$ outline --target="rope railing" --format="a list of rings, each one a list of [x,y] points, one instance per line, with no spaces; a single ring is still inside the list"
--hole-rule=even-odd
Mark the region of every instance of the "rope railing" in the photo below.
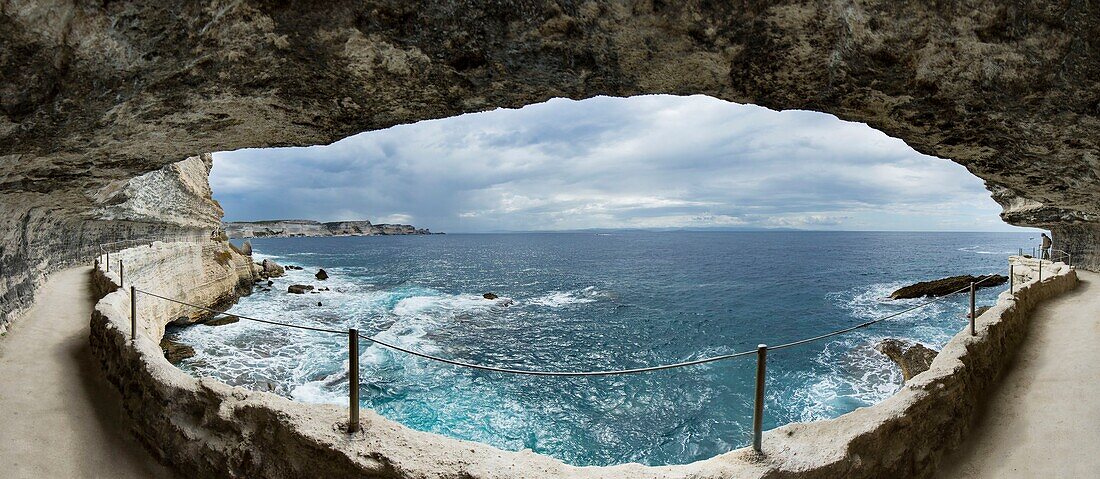
[[[756,395],[753,420],[754,427],[753,448],[758,453],[762,452],[761,445],[764,383],[767,352],[786,349],[818,341],[867,327],[949,299],[959,293],[970,290],[970,335],[976,335],[976,320],[975,297],[978,286],[993,279],[997,275],[989,274],[965,287],[887,315],[826,333],[773,346],[761,344],[754,349],[680,362],[624,369],[592,370],[573,371],[521,369],[480,364],[442,357],[418,351],[369,336],[359,336],[359,329],[352,328],[347,331],[275,321],[230,313],[191,303],[130,286],[131,310],[131,340],[137,340],[137,313],[138,295],[141,294],[180,305],[211,313],[215,316],[226,316],[276,326],[345,336],[349,337],[349,416],[348,433],[359,431],[358,376],[358,361],[360,340],[413,356],[449,365],[490,372],[533,376],[582,377],[628,375],[675,369],[717,362],[757,354]],[[1014,295],[1014,284],[1010,282],[1009,291]],[[1010,279],[1014,272],[1010,266]]]

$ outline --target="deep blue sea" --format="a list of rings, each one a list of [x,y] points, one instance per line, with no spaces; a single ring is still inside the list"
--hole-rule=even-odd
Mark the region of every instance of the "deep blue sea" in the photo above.
[[[1008,255],[1035,242],[1031,233],[753,232],[623,232],[254,239],[255,258],[304,267],[243,299],[230,311],[260,318],[341,329],[356,327],[366,334],[427,353],[471,362],[525,369],[575,370],[629,368],[688,360],[755,348],[758,343],[778,344],[842,328],[908,307],[918,301],[890,301],[889,292],[908,283],[959,274],[1003,273]],[[531,449],[579,465],[689,463],[749,444],[756,358],[750,356],[712,364],[630,376],[586,378],[529,377],[470,370],[424,360],[363,343],[361,357],[362,404],[412,428],[485,443],[509,450]],[[765,428],[832,417],[884,400],[901,386],[901,373],[872,346],[887,336],[913,339],[938,349],[965,325],[966,296],[959,297],[846,335],[769,353]],[[277,392],[300,401],[347,404],[347,338],[244,321],[222,327],[197,326],[169,332],[172,337],[194,346],[198,354],[180,366],[195,375],[215,377],[230,384]],[[302,295],[287,294],[287,286],[296,283],[330,287],[331,291]],[[992,304],[1001,287],[980,291],[978,304]],[[325,282],[313,278],[321,266],[332,276]],[[487,291],[500,296],[496,301],[481,298]]]

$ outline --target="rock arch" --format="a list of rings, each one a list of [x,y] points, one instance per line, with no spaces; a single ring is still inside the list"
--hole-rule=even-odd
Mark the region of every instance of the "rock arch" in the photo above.
[[[870,1],[715,2],[615,1],[434,1],[418,5],[400,0],[307,2],[281,7],[257,0],[148,3],[2,0],[0,7],[0,173],[0,327],[14,311],[26,305],[43,272],[83,256],[104,237],[208,228],[210,205],[199,208],[201,218],[186,218],[188,207],[169,213],[146,212],[126,222],[106,221],[105,208],[126,202],[129,180],[204,152],[250,147],[323,144],[366,130],[499,107],[516,107],[556,97],[626,96],[649,93],[700,94],[778,109],[811,109],[862,122],[906,141],[918,151],[956,161],[984,180],[1010,223],[1051,228],[1057,240],[1087,267],[1100,268],[1100,161],[1097,157],[1100,120],[1100,5],[1022,1],[1009,4]],[[195,205],[209,200],[196,190]]]

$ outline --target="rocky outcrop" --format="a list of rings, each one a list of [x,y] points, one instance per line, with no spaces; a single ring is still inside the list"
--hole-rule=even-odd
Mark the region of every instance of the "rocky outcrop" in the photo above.
[[[313,285],[307,285],[296,284],[288,286],[288,293],[295,294],[304,294],[314,289]]]
[[[315,276],[318,280],[326,280],[330,277],[324,269],[319,269]]]
[[[269,259],[264,259],[260,265],[262,271],[261,273],[262,277],[282,277],[285,273],[285,269],[274,261]]]
[[[904,381],[908,381],[916,375],[928,370],[938,353],[922,344],[903,340],[890,338],[881,341],[875,345],[876,349],[898,365],[902,373]]]
[[[247,256],[252,256],[253,252],[252,246],[250,241],[245,241],[239,249],[241,253]]]
[[[1007,276],[997,275],[983,275],[979,276],[961,275],[930,281],[920,282],[898,289],[891,294],[890,299],[908,299],[924,297],[939,297],[954,293],[964,288],[968,288],[971,283],[980,283],[975,285],[976,289],[1002,285],[1008,281]]]
[[[311,220],[271,220],[251,222],[227,222],[222,225],[230,238],[275,237],[308,237],[331,236],[364,236],[387,235],[422,235],[433,234],[427,229],[417,228],[411,225],[391,224],[372,224],[368,221],[351,221],[323,223]]]

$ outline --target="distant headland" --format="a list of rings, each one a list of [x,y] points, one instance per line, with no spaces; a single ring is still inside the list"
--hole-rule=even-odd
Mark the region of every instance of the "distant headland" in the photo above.
[[[222,222],[223,229],[227,236],[231,238],[286,237],[351,236],[400,235],[419,235],[440,234],[444,233],[432,233],[427,229],[405,224],[373,224],[368,220],[350,221],[322,222],[311,220],[287,219],[285,220],[269,220],[245,222]]]

